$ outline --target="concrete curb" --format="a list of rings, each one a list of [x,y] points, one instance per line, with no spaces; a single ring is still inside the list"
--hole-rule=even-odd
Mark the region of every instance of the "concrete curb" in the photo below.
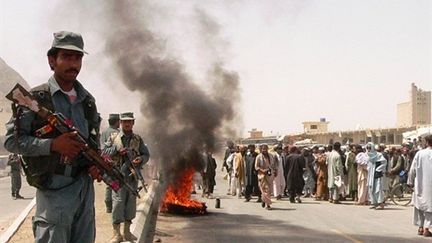
[[[36,203],[36,198],[33,198],[33,199],[29,204],[21,213],[15,220],[11,226],[8,229],[0,238],[0,243],[4,243],[8,242],[18,229],[24,221]]]
[[[142,203],[139,204],[137,208],[137,216],[134,223],[131,227],[132,233],[138,238],[136,242],[141,243],[146,243],[153,242],[153,240],[159,208],[161,197],[161,183],[157,180],[153,180],[147,194],[145,196]]]

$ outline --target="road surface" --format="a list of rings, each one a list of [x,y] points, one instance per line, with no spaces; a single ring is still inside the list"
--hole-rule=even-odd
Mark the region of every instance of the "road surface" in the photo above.
[[[0,196],[1,200],[0,201],[0,235],[4,233],[7,229],[20,214],[27,206],[35,196],[36,189],[28,185],[24,177],[22,177],[22,188],[20,194],[26,199],[13,200],[11,196],[11,186],[10,177],[4,177],[0,179]]]
[[[412,224],[413,208],[389,205],[383,210],[373,210],[366,206],[356,206],[350,201],[343,201],[341,205],[336,205],[321,201],[315,201],[310,198],[304,199],[302,204],[291,204],[286,197],[279,201],[273,200],[273,210],[269,211],[262,208],[260,203],[256,203],[254,198],[251,202],[244,202],[244,199],[226,195],[228,182],[222,179],[224,173],[218,171],[215,195],[221,198],[221,209],[215,209],[215,199],[204,199],[199,196],[196,198],[207,203],[209,213],[204,216],[177,216],[165,214],[159,214],[156,227],[156,234],[154,239],[163,242],[190,243],[243,242],[249,243],[262,242],[379,242],[426,242],[432,239],[416,235],[417,227]]]

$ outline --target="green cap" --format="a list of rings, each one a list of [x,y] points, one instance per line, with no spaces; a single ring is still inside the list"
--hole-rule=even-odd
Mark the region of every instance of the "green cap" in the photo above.
[[[62,31],[52,34],[54,35],[54,39],[52,44],[52,48],[57,48],[71,50],[78,51],[83,53],[88,54],[83,48],[84,48],[84,44],[82,36],[80,34],[66,31]]]
[[[115,113],[111,113],[110,115],[109,113],[109,118],[107,119],[112,120],[119,120],[120,119],[120,115]]]
[[[120,116],[120,120],[135,120],[133,113],[134,112],[124,112],[126,113],[121,113]]]

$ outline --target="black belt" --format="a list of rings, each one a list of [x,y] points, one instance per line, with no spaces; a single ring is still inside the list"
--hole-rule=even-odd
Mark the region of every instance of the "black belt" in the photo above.
[[[79,167],[61,164],[58,164],[55,169],[54,174],[66,176],[70,177],[74,177],[74,178],[78,176],[84,172],[87,171],[88,167]]]

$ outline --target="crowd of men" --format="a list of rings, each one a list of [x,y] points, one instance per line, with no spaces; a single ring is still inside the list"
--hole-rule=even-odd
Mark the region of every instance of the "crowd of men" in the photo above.
[[[227,143],[223,166],[227,173],[226,178],[229,185],[228,195],[243,197],[247,203],[255,196],[262,207],[271,210],[272,198],[279,200],[286,196],[291,203],[302,203],[301,197],[312,197],[318,201],[324,200],[334,204],[339,204],[345,200],[355,201],[354,205],[369,205],[370,209],[383,210],[392,188],[400,183],[408,183],[408,186],[414,187],[413,204],[415,209],[414,224],[419,226],[418,234],[426,236],[432,236],[429,229],[432,225],[432,134],[411,143],[407,143],[397,147],[388,147],[371,143],[360,145],[349,144],[342,146],[339,142],[326,146],[317,146],[300,148],[295,146],[284,146],[280,144],[273,147],[273,151],[269,152],[268,144],[254,145],[235,145],[231,142]]]

